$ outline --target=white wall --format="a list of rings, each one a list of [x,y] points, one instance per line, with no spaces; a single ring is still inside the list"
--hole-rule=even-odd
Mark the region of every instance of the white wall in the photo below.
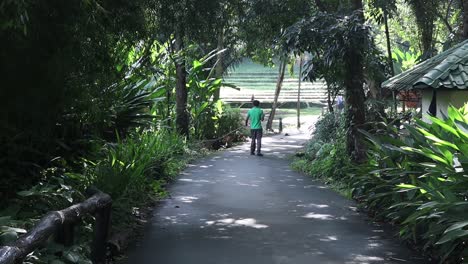
[[[441,112],[447,115],[449,105],[452,105],[458,108],[462,107],[466,103],[468,102],[468,90],[437,90],[437,117],[442,117]],[[422,96],[422,106],[423,120],[427,122],[428,121],[427,114],[432,98],[433,93],[431,89],[424,89]]]

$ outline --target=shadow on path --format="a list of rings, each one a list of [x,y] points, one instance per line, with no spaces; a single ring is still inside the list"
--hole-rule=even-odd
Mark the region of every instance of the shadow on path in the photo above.
[[[306,141],[307,135],[295,135],[288,137],[271,137],[264,140],[264,157],[249,156],[248,143],[208,158],[192,165],[180,175],[179,179],[170,189],[171,197],[160,204],[154,212],[154,216],[146,232],[145,237],[129,256],[128,263],[183,264],[256,264],[373,263],[425,263],[402,245],[380,226],[372,223],[364,216],[355,211],[355,203],[346,199],[319,183],[294,172],[289,168],[286,156],[299,148]]]

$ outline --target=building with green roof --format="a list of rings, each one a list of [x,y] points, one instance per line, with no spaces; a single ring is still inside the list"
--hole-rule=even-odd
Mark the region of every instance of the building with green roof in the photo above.
[[[401,92],[413,90],[420,90],[422,95],[422,108],[423,114],[428,113],[439,117],[447,113],[448,106],[452,105],[456,107],[462,107],[468,100],[468,39],[451,48],[421,63],[406,71],[391,78],[383,83],[381,87],[390,89],[394,91]]]

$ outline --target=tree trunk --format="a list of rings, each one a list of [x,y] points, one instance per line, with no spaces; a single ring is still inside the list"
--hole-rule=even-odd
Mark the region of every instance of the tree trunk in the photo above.
[[[333,103],[331,97],[332,99],[332,91],[331,87],[327,84],[327,101],[328,109],[329,113],[333,113],[334,111]]]
[[[463,37],[464,39],[468,39],[468,0],[462,0],[463,10]]]
[[[328,78],[324,78],[327,86],[327,106],[329,114],[334,112],[334,108],[333,106],[336,95],[336,90],[334,90],[332,86],[330,80],[329,82]]]
[[[408,2],[415,14],[416,21],[420,35],[420,39],[421,49],[423,53],[423,57],[426,59],[432,56],[432,52],[434,24],[437,11],[437,1],[433,0],[430,1],[426,0],[413,0]]]
[[[388,24],[388,15],[387,10],[384,10],[384,17],[385,31],[387,46],[388,61],[391,72],[391,76],[393,76],[395,75],[392,54],[391,46],[390,35]],[[396,92],[392,91],[392,94],[393,106],[396,114],[397,110],[397,104],[396,100],[395,93]],[[382,107],[383,109],[383,104]]]
[[[346,69],[345,74],[345,103],[347,108],[346,115],[346,125],[348,129],[347,138],[347,150],[353,161],[360,163],[365,160],[365,150],[361,135],[358,130],[365,122],[365,96],[363,88],[363,58],[359,50],[363,48],[364,39],[357,39],[355,44],[346,51],[345,58]],[[363,9],[362,0],[353,0],[353,10],[360,11],[359,20],[363,23],[364,19],[362,11]]]
[[[185,60],[179,56],[176,60],[176,95],[176,128],[179,133],[187,138],[189,135],[189,115],[187,109],[188,92],[186,85],[186,80],[187,74],[185,64]],[[178,53],[182,50],[184,46],[181,33],[177,31],[175,40],[176,52]]]
[[[388,24],[388,17],[387,10],[384,10],[384,19],[385,31],[387,46],[388,61],[391,72],[392,77],[393,76],[395,75],[394,70],[392,54],[390,36]]]
[[[433,26],[427,25],[425,25],[425,29],[422,29],[421,32],[421,41],[423,53],[423,56],[427,59],[431,57],[432,57],[432,51],[433,31]]]
[[[302,55],[300,57],[299,71],[298,86],[298,92],[297,109],[297,127],[298,129],[301,127],[300,118],[301,102],[300,98],[301,94],[301,90],[302,74],[302,66],[303,62]]]
[[[217,63],[215,67],[215,78],[222,78],[224,73],[224,53],[219,53],[217,56]],[[224,35],[223,28],[221,28],[219,33],[218,34],[218,39],[217,48],[218,52],[224,49]],[[214,101],[215,101],[219,100],[220,96],[220,89],[216,90],[213,97]]]
[[[267,130],[273,130],[272,127],[273,122],[277,106],[279,96],[284,78],[286,66],[286,59],[284,59],[280,62],[279,73],[279,74],[276,87],[274,101],[272,107],[271,112],[268,119],[266,127]]]

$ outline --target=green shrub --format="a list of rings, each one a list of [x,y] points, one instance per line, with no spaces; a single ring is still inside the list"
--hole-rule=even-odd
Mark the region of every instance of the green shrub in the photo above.
[[[465,245],[468,240],[468,216],[466,212],[468,205],[467,199],[468,195],[468,104],[459,110],[451,107],[445,119],[430,117],[431,124],[416,119],[416,125],[406,125],[405,130],[401,131],[394,127],[380,123],[379,133],[372,135],[364,131],[370,143],[368,163],[359,167],[350,179],[354,186],[353,193],[354,197],[365,203],[377,216],[390,220],[400,226],[400,234],[403,239],[422,245],[423,249],[432,251],[442,262],[457,263],[463,258],[468,256]]]
[[[345,130],[344,116],[340,114],[340,115],[333,113],[326,113],[316,122],[314,133],[313,140],[317,142],[332,142],[336,140],[341,134]]]
[[[223,105],[223,110],[220,114],[216,121],[217,138],[225,135],[242,126],[243,121],[243,117],[242,116],[239,108],[232,108],[231,106],[227,105]]]
[[[176,157],[184,154],[185,142],[177,134],[169,132],[165,130],[155,132],[151,131],[146,131],[140,134],[136,134],[116,143],[109,143],[104,146],[103,151],[103,159],[98,162],[92,172],[96,186],[101,190],[109,194],[115,199],[128,196],[128,198],[136,199],[140,197],[141,191],[147,190],[150,181],[163,179],[174,174],[175,168],[177,161]]]
[[[303,158],[295,160],[292,165],[293,169],[303,172],[315,178],[319,178],[327,182],[332,182],[337,189],[342,189],[341,183],[340,183],[350,170],[351,164],[349,157],[346,151],[346,136],[343,119],[341,116],[337,117],[333,114],[326,114],[318,121],[312,138],[306,146],[304,156]]]
[[[316,178],[322,178],[332,180],[341,180],[347,173],[350,166],[350,162],[346,152],[346,146],[343,139],[334,143],[321,143],[314,142],[312,148],[308,148],[307,155],[297,164],[293,165],[293,167]],[[298,165],[302,164],[302,166]]]
[[[92,161],[86,160],[84,174],[72,173],[66,168],[50,168],[42,172],[42,180],[32,187],[17,194],[18,198],[7,207],[0,211],[0,245],[16,240],[20,234],[25,232],[47,212],[51,210],[60,210],[85,199],[84,190],[91,185],[95,185],[101,190],[111,195],[113,200],[112,210],[113,218],[112,224],[114,230],[123,230],[134,224],[134,211],[146,205],[159,195],[164,195],[164,184],[177,174],[186,163],[187,143],[178,134],[165,130],[154,131],[147,130],[134,133],[116,143],[108,143],[104,144],[98,156]],[[64,261],[68,263],[70,255],[83,260],[79,263],[88,263],[85,256],[89,256],[89,249],[88,244],[91,239],[92,231],[90,219],[84,218],[84,224],[79,226],[78,237],[75,245],[69,248],[49,242],[46,247],[37,250],[27,258],[32,263],[47,263],[57,261]]]

